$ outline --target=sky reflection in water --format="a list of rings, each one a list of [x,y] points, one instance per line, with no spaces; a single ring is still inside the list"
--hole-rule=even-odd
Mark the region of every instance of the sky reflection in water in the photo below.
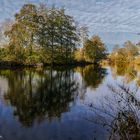
[[[0,70],[0,98],[1,96],[0,105],[0,134],[4,139],[9,140],[27,140],[33,139],[36,140],[47,140],[45,139],[54,140],[65,140],[69,139],[76,140],[91,140],[95,138],[100,139],[104,138],[108,139],[109,136],[108,127],[103,127],[103,125],[96,123],[91,121],[91,119],[98,120],[99,116],[90,108],[94,105],[97,108],[102,106],[100,105],[106,103],[106,97],[108,96],[113,100],[113,96],[110,89],[109,90],[108,85],[114,85],[117,83],[122,83],[123,81],[127,84],[130,84],[133,89],[135,83],[139,84],[138,79],[133,79],[129,73],[125,72],[120,72],[119,68],[115,67],[102,68],[98,66],[90,66],[73,68],[68,69],[60,68],[50,69],[52,68],[47,68],[44,70]],[[138,73],[138,67],[137,69],[137,75]],[[109,109],[106,105],[106,109]],[[109,120],[108,116],[106,116]]]

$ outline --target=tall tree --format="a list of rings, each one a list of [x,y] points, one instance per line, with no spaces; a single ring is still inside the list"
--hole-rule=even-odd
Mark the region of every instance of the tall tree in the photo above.
[[[86,61],[90,62],[95,63],[99,62],[101,59],[105,58],[106,54],[106,49],[104,44],[101,40],[100,37],[96,36],[91,37],[93,38],[87,40],[84,45],[84,52]]]
[[[68,63],[73,57],[75,47],[77,40],[78,42],[77,29],[76,24],[71,16],[65,14],[65,10],[63,9],[59,9],[55,7],[49,8],[45,5],[36,6],[32,4],[27,4],[22,7],[22,8],[19,13],[18,12],[15,16],[15,22],[12,27],[12,29],[5,33],[9,38],[10,42],[9,43],[9,48],[12,53],[15,57],[17,61],[22,60],[26,55],[27,61],[35,62],[34,61],[34,57],[38,57],[41,62],[54,64],[52,63]]]
[[[9,45],[11,50],[13,48],[14,55],[15,55],[18,60],[21,59],[23,59],[24,58],[20,56],[22,56],[24,52],[23,50],[27,49],[29,53],[29,55],[32,55],[32,51],[34,46],[35,46],[36,33],[37,29],[38,28],[36,23],[37,19],[37,11],[36,6],[31,4],[26,4],[28,5],[24,5],[18,14],[15,15],[15,22],[10,30],[5,33],[9,38],[10,40]]]

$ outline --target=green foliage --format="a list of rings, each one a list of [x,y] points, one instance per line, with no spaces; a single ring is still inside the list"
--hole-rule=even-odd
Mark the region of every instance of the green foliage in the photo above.
[[[99,36],[94,36],[90,39],[85,38],[87,37],[84,38],[85,40],[83,48],[77,49],[75,52],[75,59],[78,61],[82,61],[83,63],[83,61],[91,63],[97,63],[103,59],[106,58],[106,49],[104,44],[100,38]]]
[[[15,21],[12,26],[10,30],[6,31],[5,34],[9,39],[9,44],[8,44],[6,49],[8,54],[5,58],[9,60],[16,61],[22,63],[30,64],[34,64],[38,62],[47,63],[67,63],[74,59],[74,52],[76,43],[78,40],[77,32],[77,28],[73,19],[71,16],[65,14],[65,10],[56,8],[55,7],[49,8],[44,5],[37,6],[32,4],[25,4],[21,9],[15,16]]]
[[[84,50],[84,52],[85,60],[92,63],[96,63],[105,58],[106,54],[106,49],[104,44],[101,40],[100,37],[96,36],[93,36],[89,41],[89,39],[85,42],[83,50]]]
[[[78,28],[77,27],[73,18],[65,13],[65,9],[59,9],[55,7],[48,8],[46,5],[42,5],[38,6],[31,4],[25,4],[21,9],[15,16],[15,20],[9,29],[9,30],[5,31],[5,35],[9,40],[8,44],[3,49],[5,50],[2,52],[0,52],[1,56],[0,59],[6,61],[12,61],[23,64],[28,65],[36,65],[37,63],[41,63],[46,64],[44,63],[55,64],[66,64],[71,63],[76,61],[74,60],[80,61],[84,61],[92,63],[97,63],[101,60],[106,57],[106,50],[104,44],[98,36],[94,36],[90,39],[88,39],[88,32],[86,27],[82,27]],[[81,40],[83,47],[84,48],[80,49],[76,48]]]
[[[139,54],[139,50],[137,45],[133,44],[131,41],[127,41],[124,45],[123,49],[122,47],[121,49],[118,45],[114,47],[113,51],[112,52],[109,56],[109,58],[112,62],[116,64],[125,63],[129,63],[133,61]]]

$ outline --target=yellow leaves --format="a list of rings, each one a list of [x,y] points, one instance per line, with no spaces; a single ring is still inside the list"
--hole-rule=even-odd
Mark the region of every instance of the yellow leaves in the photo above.
[[[83,48],[80,48],[76,50],[75,53],[75,59],[78,61],[84,61],[85,60],[84,55]]]
[[[84,45],[84,53],[86,61],[93,63],[96,63],[104,58],[105,58],[106,54],[105,54],[106,52],[104,51],[106,51],[104,43],[101,41],[100,37],[96,36],[91,37],[93,38],[87,40]]]

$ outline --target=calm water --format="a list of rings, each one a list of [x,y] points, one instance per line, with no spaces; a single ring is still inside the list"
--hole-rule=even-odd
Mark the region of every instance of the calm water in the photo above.
[[[109,126],[113,120],[112,116],[107,114],[109,113],[115,116],[118,112],[117,108],[117,104],[114,104],[116,100],[115,97],[110,88],[110,86],[114,87],[118,84],[124,83],[129,86],[133,89],[139,86],[140,77],[139,68],[134,68],[127,70],[122,68],[114,67],[108,67],[104,68],[91,66],[85,66],[87,67],[67,68],[60,68],[62,67],[51,69],[52,68],[41,69],[33,70],[35,69],[21,70],[0,70],[0,139],[9,140],[79,140],[92,140],[96,139],[103,140],[107,139],[111,136],[112,128]],[[136,96],[139,98],[140,90],[138,89]],[[137,75],[135,78],[132,76]]]

